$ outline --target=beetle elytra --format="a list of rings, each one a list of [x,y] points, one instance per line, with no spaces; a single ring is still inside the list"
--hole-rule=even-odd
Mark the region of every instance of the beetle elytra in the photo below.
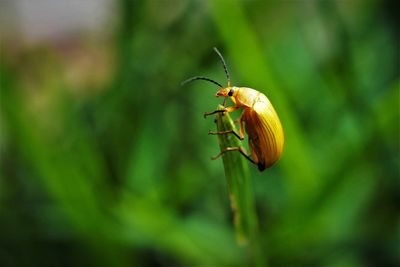
[[[207,77],[196,76],[182,82],[182,85],[195,80],[205,80],[214,84],[220,87],[219,91],[216,94],[217,97],[224,97],[224,106],[228,97],[230,97],[235,106],[226,107],[221,110],[217,110],[204,114],[205,117],[219,112],[232,112],[242,107],[243,111],[239,119],[239,123],[240,129],[239,134],[232,130],[223,132],[209,132],[209,134],[233,134],[241,140],[244,140],[244,131],[248,136],[248,142],[250,151],[250,155],[246,153],[243,147],[228,147],[223,150],[216,156],[211,159],[215,159],[227,152],[236,151],[240,152],[244,157],[257,166],[260,171],[272,166],[280,157],[282,153],[284,144],[284,132],[279,118],[274,108],[267,97],[262,93],[252,88],[231,86],[230,77],[224,58],[218,50],[214,48],[220,59],[223,65],[228,84],[225,88],[219,83]]]

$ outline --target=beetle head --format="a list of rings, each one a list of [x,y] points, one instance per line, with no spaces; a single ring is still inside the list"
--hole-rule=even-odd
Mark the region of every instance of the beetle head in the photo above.
[[[229,86],[225,88],[222,88],[217,92],[215,96],[219,97],[220,96],[225,97],[229,97],[233,96],[235,89],[234,91],[234,87],[231,87]]]

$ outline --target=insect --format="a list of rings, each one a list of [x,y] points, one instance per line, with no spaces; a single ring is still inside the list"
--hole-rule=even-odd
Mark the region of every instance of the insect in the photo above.
[[[222,54],[214,47],[215,52],[217,53],[222,63],[227,79],[227,85],[225,88],[219,83],[207,77],[196,76],[183,81],[181,85],[197,80],[204,80],[212,83],[220,87],[216,94],[217,97],[224,97],[223,107],[224,107],[229,96],[235,105],[223,109],[205,113],[204,117],[221,112],[232,112],[242,107],[243,111],[238,121],[240,128],[239,134],[233,130],[220,132],[210,132],[208,133],[214,135],[223,134],[233,134],[241,140],[244,140],[244,131],[246,131],[248,138],[248,143],[251,154],[247,154],[243,147],[228,147],[224,149],[212,159],[216,159],[226,152],[238,151],[249,161],[258,166],[258,169],[261,171],[273,165],[280,157],[282,153],[284,144],[284,132],[279,118],[274,108],[266,96],[257,90],[245,87],[241,87],[231,86],[230,77],[228,69]]]

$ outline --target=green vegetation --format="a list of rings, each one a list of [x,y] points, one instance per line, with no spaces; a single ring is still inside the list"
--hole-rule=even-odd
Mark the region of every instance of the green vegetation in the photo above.
[[[395,266],[400,261],[399,198],[400,193],[399,160],[399,46],[396,9],[388,3],[376,1],[139,1],[119,0],[111,12],[110,26],[93,33],[66,34],[58,38],[29,42],[17,30],[1,34],[0,71],[0,266],[248,266],[253,264],[261,266]],[[211,118],[204,120],[203,113],[214,109],[221,100],[214,98],[217,86],[200,81],[181,88],[180,82],[195,75],[207,76],[225,85],[226,78],[213,46],[222,51],[231,73],[232,85],[251,87],[263,92],[271,101],[280,117],[285,131],[285,146],[282,159],[261,174],[256,167],[244,161],[243,168],[234,165],[232,176],[242,173],[248,187],[240,188],[226,180],[223,161],[209,159],[220,151],[217,137],[207,135],[208,131],[217,129]],[[234,190],[251,194],[247,202],[242,199],[240,206],[246,213],[242,231],[235,226],[229,198]],[[236,234],[241,233],[255,242],[245,247],[236,242]],[[230,115],[235,120],[241,113],[237,111]]]
[[[251,265],[266,266],[265,255],[260,245],[260,241],[258,237],[258,219],[255,211],[255,207],[252,184],[249,175],[249,170],[247,165],[247,161],[241,154],[236,153],[226,153],[222,156],[225,174],[229,195],[230,204],[233,214],[233,221],[236,233],[236,240],[238,245],[247,246],[253,262],[250,262]],[[218,132],[224,132],[232,130],[237,131],[233,121],[228,113],[218,113],[215,120]],[[220,150],[222,151],[229,147],[238,147],[243,146],[236,136],[229,134],[218,135]],[[224,106],[220,105],[217,110],[223,110]]]

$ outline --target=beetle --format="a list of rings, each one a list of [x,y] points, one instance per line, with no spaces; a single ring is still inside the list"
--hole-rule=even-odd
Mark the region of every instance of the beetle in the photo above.
[[[281,156],[284,144],[284,134],[281,122],[274,108],[268,98],[262,93],[252,88],[231,86],[230,77],[228,69],[222,54],[214,46],[214,50],[218,55],[222,63],[227,79],[227,85],[225,88],[219,83],[207,77],[197,76],[190,78],[182,82],[182,85],[197,80],[204,80],[212,83],[220,87],[215,96],[224,98],[223,106],[225,106],[227,97],[230,97],[235,106],[226,107],[222,109],[211,112],[205,113],[204,117],[221,112],[232,112],[241,108],[243,111],[238,121],[240,128],[239,134],[232,130],[220,132],[213,132],[209,131],[209,134],[215,135],[220,134],[233,134],[241,140],[244,140],[244,131],[248,136],[248,143],[250,151],[250,155],[246,153],[243,147],[228,147],[224,149],[212,159],[216,159],[226,152],[237,151],[241,153],[247,160],[256,165],[260,171],[272,166]]]

